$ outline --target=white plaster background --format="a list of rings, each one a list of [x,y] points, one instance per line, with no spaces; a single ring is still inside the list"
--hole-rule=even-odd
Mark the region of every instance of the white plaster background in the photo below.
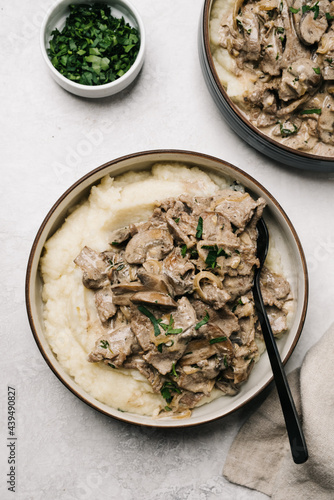
[[[147,56],[141,75],[131,88],[116,96],[96,101],[85,100],[69,94],[54,83],[46,72],[39,48],[39,28],[51,0],[8,1],[0,0],[1,183],[0,200],[1,205],[0,250],[1,275],[0,384],[0,497],[27,500],[92,500],[99,499],[150,500],[161,499],[188,500],[243,499],[260,500],[267,496],[228,483],[221,474],[228,449],[240,425],[256,408],[258,401],[215,423],[188,430],[157,430],[137,428],[108,418],[96,412],[74,397],[57,379],[43,360],[30,332],[25,309],[24,284],[27,259],[35,235],[47,212],[62,193],[81,176],[107,161],[129,153],[150,149],[169,148],[194,150],[223,158],[248,172],[271,191],[290,217],[301,239],[308,260],[310,279],[310,301],[304,332],[287,367],[288,371],[301,363],[305,353],[319,338],[334,319],[334,238],[333,175],[297,171],[277,163],[256,152],[234,134],[220,115],[205,85],[198,58],[197,36],[202,0],[132,0],[144,19],[147,35]],[[17,394],[18,472],[16,494],[9,493],[6,488],[7,457],[6,440],[6,396],[8,384],[16,387]]]

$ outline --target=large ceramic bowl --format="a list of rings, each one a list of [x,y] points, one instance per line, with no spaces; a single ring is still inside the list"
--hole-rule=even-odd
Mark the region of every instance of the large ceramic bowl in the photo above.
[[[231,178],[244,185],[250,194],[256,197],[263,196],[267,203],[264,216],[276,248],[280,254],[285,275],[291,284],[295,305],[289,330],[278,342],[283,362],[286,362],[292,353],[301,334],[306,313],[308,293],[308,283],[306,263],[299,239],[288,217],[273,196],[253,178],[238,168],[222,160],[202,154],[192,152],[172,150],[157,150],[138,153],[116,159],[101,166],[86,175],[69,188],[58,200],[44,219],[33,244],[29,259],[26,278],[26,301],[28,316],[33,334],[39,348],[47,363],[60,380],[79,398],[94,408],[107,415],[136,424],[161,427],[174,427],[191,426],[211,421],[233,412],[247,403],[263,390],[273,378],[267,354],[263,354],[260,360],[254,368],[249,379],[242,387],[240,393],[233,397],[222,397],[194,410],[190,418],[177,419],[170,417],[162,419],[154,419],[136,414],[120,412],[101,403],[85,392],[64,370],[51,350],[45,336],[43,321],[42,281],[39,272],[39,263],[43,247],[46,241],[62,224],[66,216],[79,201],[86,198],[92,186],[98,183],[106,175],[116,176],[131,171],[140,171],[149,169],[157,162],[181,162],[191,166],[197,166],[206,172]]]
[[[112,16],[119,18],[123,17],[125,21],[138,30],[140,35],[140,47],[139,52],[135,61],[128,71],[124,75],[112,82],[106,84],[93,86],[80,84],[65,77],[53,66],[47,52],[48,49],[52,31],[56,28],[61,31],[70,12],[69,6],[72,4],[90,4],[97,3],[91,0],[58,0],[48,11],[43,21],[40,36],[40,43],[43,59],[52,78],[63,88],[69,92],[82,97],[91,98],[100,98],[113,95],[123,90],[131,84],[137,77],[144,63],[145,47],[145,31],[143,22],[137,10],[129,0],[99,0],[98,4],[105,4],[110,7]]]
[[[247,143],[262,153],[286,165],[306,170],[313,170],[326,172],[330,172],[334,171],[334,157],[329,157],[311,154],[295,150],[267,136],[254,126],[250,122],[228,95],[218,76],[215,66],[211,51],[210,40],[210,16],[213,3],[214,0],[205,0],[204,3],[199,25],[199,56],[203,74],[206,83],[212,97],[230,127]]]

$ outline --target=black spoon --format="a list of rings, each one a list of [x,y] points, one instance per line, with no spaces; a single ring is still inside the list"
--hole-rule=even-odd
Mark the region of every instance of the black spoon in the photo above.
[[[268,230],[264,221],[261,217],[257,224],[258,235],[257,244],[257,256],[260,262],[260,266],[255,271],[253,287],[253,293],[256,311],[261,327],[269,358],[271,365],[284,417],[290,444],[293,459],[296,464],[304,463],[308,458],[308,453],[306,443],[296,409],[287,380],[285,372],[264,305],[260,288],[260,273],[268,252],[269,238]]]

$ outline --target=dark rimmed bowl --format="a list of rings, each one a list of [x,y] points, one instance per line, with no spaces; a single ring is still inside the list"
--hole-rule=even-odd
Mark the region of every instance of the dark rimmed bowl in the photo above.
[[[217,74],[211,52],[210,45],[210,35],[209,30],[210,16],[213,0],[204,0],[204,3],[199,25],[199,35],[198,37],[200,62],[204,78],[210,93],[223,116],[229,125],[244,141],[257,150],[273,159],[286,165],[306,170],[312,170],[324,172],[334,172],[334,157],[329,157],[300,152],[278,142],[264,134],[250,123],[237,106],[228,95]]]
[[[157,162],[180,162],[190,166],[198,166],[203,171],[235,180],[244,185],[248,192],[256,197],[262,196],[266,200],[265,219],[269,228],[271,238],[281,258],[285,275],[290,282],[295,300],[295,307],[291,318],[289,330],[278,343],[284,364],[291,355],[301,334],[305,318],[308,298],[308,279],[306,263],[302,247],[293,225],[279,204],[267,190],[253,178],[238,168],[220,159],[199,153],[175,150],[156,150],[136,153],[113,160],[88,173],[69,188],[57,201],[46,216],[35,238],[29,258],[26,276],[26,304],[28,316],[34,338],[43,356],[51,369],[65,386],[84,402],[104,414],[127,422],[141,425],[161,427],[184,427],[196,425],[211,421],[227,415],[241,407],[251,400],[265,388],[273,378],[267,354],[263,355],[253,370],[249,379],[243,386],[239,394],[233,397],[222,397],[194,410],[191,417],[183,419],[168,418],[158,419],[120,411],[103,404],[84,391],[62,367],[50,347],[45,336],[43,320],[42,281],[39,272],[39,262],[45,242],[61,226],[71,209],[81,200],[87,198],[90,188],[98,183],[106,175],[116,176],[131,171],[149,170]]]

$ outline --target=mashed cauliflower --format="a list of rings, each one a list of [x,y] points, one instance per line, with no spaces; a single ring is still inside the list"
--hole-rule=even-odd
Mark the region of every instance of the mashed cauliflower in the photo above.
[[[208,196],[229,185],[229,181],[221,177],[206,174],[197,167],[189,168],[182,164],[155,164],[152,170],[138,173],[130,172],[114,179],[107,175],[99,185],[92,188],[88,199],[80,204],[67,218],[63,225],[46,243],[40,265],[44,284],[43,289],[44,317],[46,337],[60,364],[79,386],[99,401],[117,409],[144,415],[157,415],[166,403],[160,394],[154,393],[149,382],[136,370],[113,370],[101,363],[89,363],[86,358],[102,333],[94,302],[94,292],[84,287],[82,283],[82,272],[73,262],[85,245],[93,247],[97,251],[103,251],[108,247],[110,231],[129,224],[144,221],[151,215],[155,201],[188,193],[194,195],[199,193],[203,196]],[[210,398],[203,398],[201,405],[222,395],[220,391],[214,389]]]

